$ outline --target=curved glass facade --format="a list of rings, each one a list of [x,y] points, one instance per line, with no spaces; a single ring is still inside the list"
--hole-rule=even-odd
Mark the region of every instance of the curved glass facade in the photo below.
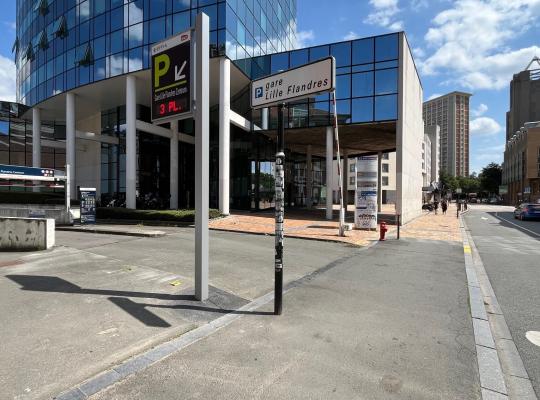
[[[17,38],[14,46],[17,70],[17,99],[19,103],[31,106],[59,93],[87,84],[149,67],[149,49],[152,44],[176,33],[184,31],[194,25],[196,15],[201,11],[210,16],[210,51],[212,56],[227,55],[232,59],[256,56],[292,49],[295,45],[296,17],[296,0],[17,0]]]

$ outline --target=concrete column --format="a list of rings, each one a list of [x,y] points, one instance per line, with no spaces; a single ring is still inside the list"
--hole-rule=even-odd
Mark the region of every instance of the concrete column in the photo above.
[[[32,141],[33,147],[32,145],[33,150],[32,155],[32,166],[37,168],[41,167],[41,116],[40,109],[35,106],[32,110]]]
[[[326,219],[331,220],[333,216],[333,194],[332,190],[333,186],[333,137],[334,133],[333,131],[333,127],[330,126],[326,128],[326,181],[327,185],[326,204]]]
[[[347,149],[343,149],[343,202],[345,211],[345,213],[347,209],[349,196],[348,197],[349,176],[348,151]]]
[[[263,108],[261,111],[261,129],[264,130],[268,130],[269,124],[269,109],[267,108]]]
[[[70,194],[72,199],[77,198],[76,175],[76,130],[75,99],[75,95],[72,93],[67,93],[66,98],[66,162],[69,166],[70,174],[69,181],[70,179]]]
[[[222,214],[227,215],[230,213],[229,206],[230,197],[229,193],[230,171],[230,60],[225,57],[220,60],[220,81],[219,114],[219,208]]]
[[[178,209],[178,144],[178,121],[171,121],[170,126],[171,131],[170,148],[170,209]]]
[[[382,152],[378,152],[378,171],[377,180],[378,178],[377,187],[377,202],[378,212],[382,212]]]
[[[306,174],[305,179],[306,177],[306,206],[309,210],[312,206],[313,202],[313,184],[312,161],[312,145],[308,145],[306,155]]]
[[[128,75],[126,78],[126,208],[131,209],[136,209],[136,78],[132,75]]]

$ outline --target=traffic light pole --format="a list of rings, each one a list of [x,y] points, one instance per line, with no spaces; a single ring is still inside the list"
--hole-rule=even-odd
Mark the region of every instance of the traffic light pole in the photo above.
[[[278,121],[277,144],[275,172],[275,287],[274,310],[274,315],[280,315],[282,311],[283,281],[283,250],[284,228],[284,163],[285,159],[284,146],[284,128],[285,104],[278,105]]]

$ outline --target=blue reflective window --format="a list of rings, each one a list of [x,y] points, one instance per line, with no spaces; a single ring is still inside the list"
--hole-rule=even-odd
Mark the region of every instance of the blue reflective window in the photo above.
[[[183,12],[174,14],[173,17],[173,33],[178,33],[183,32],[189,29],[190,27],[190,14],[188,10],[187,12]]]
[[[138,0],[129,4],[129,25],[131,25],[139,23],[143,21],[143,2],[142,0]]]
[[[346,100],[339,100],[336,102],[337,116],[339,125],[340,124],[350,123],[351,121],[351,113],[350,100],[348,99]]]
[[[96,81],[101,80],[106,78],[106,63],[104,58],[103,58],[96,61],[95,60],[94,67],[94,81]]]
[[[361,64],[370,63],[374,61],[374,41],[372,37],[367,39],[356,40],[352,42],[352,64]]]
[[[78,7],[79,13],[80,22],[87,21],[90,17],[90,2],[91,1],[88,0],[81,2]]]
[[[165,15],[166,11],[166,1],[164,0],[152,0],[150,3],[150,18],[160,17],[161,16]]]
[[[162,17],[154,20],[150,21],[150,42],[152,43],[157,42],[164,39],[165,37],[165,18]]]
[[[351,49],[350,42],[343,42],[345,43],[340,43],[332,45],[330,51],[331,55],[335,57],[336,61],[336,67],[350,66],[351,62]]]
[[[386,120],[393,120],[397,119],[397,95],[389,95],[387,96],[381,96],[375,97],[375,119],[379,121]]]
[[[351,122],[356,123],[365,122],[369,122],[373,121],[373,98],[369,97],[369,98],[352,99],[352,113]]]
[[[190,8],[190,0],[173,0],[173,11],[176,12],[180,11],[189,10]]]
[[[110,36],[110,49],[109,54],[114,53],[116,53],[123,50],[123,30],[113,32]]]
[[[89,40],[90,28],[90,22],[88,21],[79,25],[79,43],[83,43],[88,41]]]
[[[341,75],[336,77],[336,93],[337,99],[342,99],[351,97],[351,79],[350,75]]]
[[[398,68],[398,61],[396,60],[392,60],[394,61],[379,62],[375,64],[375,69]]]
[[[303,65],[309,62],[309,56],[307,48],[302,50],[292,51],[290,54],[290,66],[291,68]]]
[[[282,53],[280,54],[275,54],[271,56],[271,73],[273,73],[278,72],[282,70],[286,70],[289,68],[288,57],[288,53]]]
[[[329,54],[329,46],[321,46],[317,47],[314,47],[310,49],[310,61],[315,61],[328,56]]]
[[[105,38],[105,36],[101,36],[100,38],[94,39],[93,51],[94,53],[94,58],[97,59],[104,57],[106,53]]]
[[[373,72],[367,72],[365,73],[358,73],[352,75],[352,96],[355,97],[372,96],[374,91],[373,88]]]
[[[129,27],[129,48],[133,48],[142,45],[143,39],[143,23],[138,23],[140,24],[134,25]]]
[[[210,22],[210,30],[213,30],[218,29],[217,7],[216,5],[213,5],[205,7],[199,9],[199,12],[203,12],[209,16]]]
[[[94,15],[98,15],[104,13],[106,10],[106,0],[94,0]]]
[[[123,28],[124,24],[124,15],[123,8],[117,8],[113,10],[112,10],[110,14],[110,17],[111,31],[114,31]]]
[[[96,37],[104,35],[106,31],[106,14],[102,14],[95,18],[94,18],[93,22],[94,26],[94,37]]]
[[[375,61],[382,61],[394,59],[398,59],[398,34],[390,34],[392,35],[381,36],[375,38]]]
[[[310,105],[309,126],[328,126],[329,124],[330,113],[329,112],[329,102],[327,101],[325,102],[317,102]]]
[[[84,85],[89,83],[90,81],[90,72],[91,68],[89,67],[82,67],[82,66],[77,68],[79,77],[79,85]]]
[[[75,69],[72,69],[66,72],[66,90],[70,90],[74,88],[76,84],[75,79]]]
[[[245,46],[246,42],[245,31],[244,25],[238,19],[237,24],[236,37],[239,44],[243,46]]]
[[[139,48],[133,49],[129,52],[129,72],[137,71],[142,69],[143,67],[143,63],[142,59],[143,55],[142,47],[137,47]]]
[[[389,69],[387,70],[380,70],[375,72],[375,94],[377,95],[388,94],[397,92],[398,78],[397,69]]]
[[[370,71],[373,70],[373,64],[366,64],[362,65],[352,66],[352,71],[353,73],[358,72]]]

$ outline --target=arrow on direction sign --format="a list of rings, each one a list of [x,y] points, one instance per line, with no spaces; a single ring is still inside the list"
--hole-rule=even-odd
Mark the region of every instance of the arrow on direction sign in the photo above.
[[[188,61],[184,61],[182,65],[179,70],[177,65],[175,65],[175,81],[177,81],[181,80],[185,78],[185,74],[182,74],[182,73],[186,66],[187,62]]]

